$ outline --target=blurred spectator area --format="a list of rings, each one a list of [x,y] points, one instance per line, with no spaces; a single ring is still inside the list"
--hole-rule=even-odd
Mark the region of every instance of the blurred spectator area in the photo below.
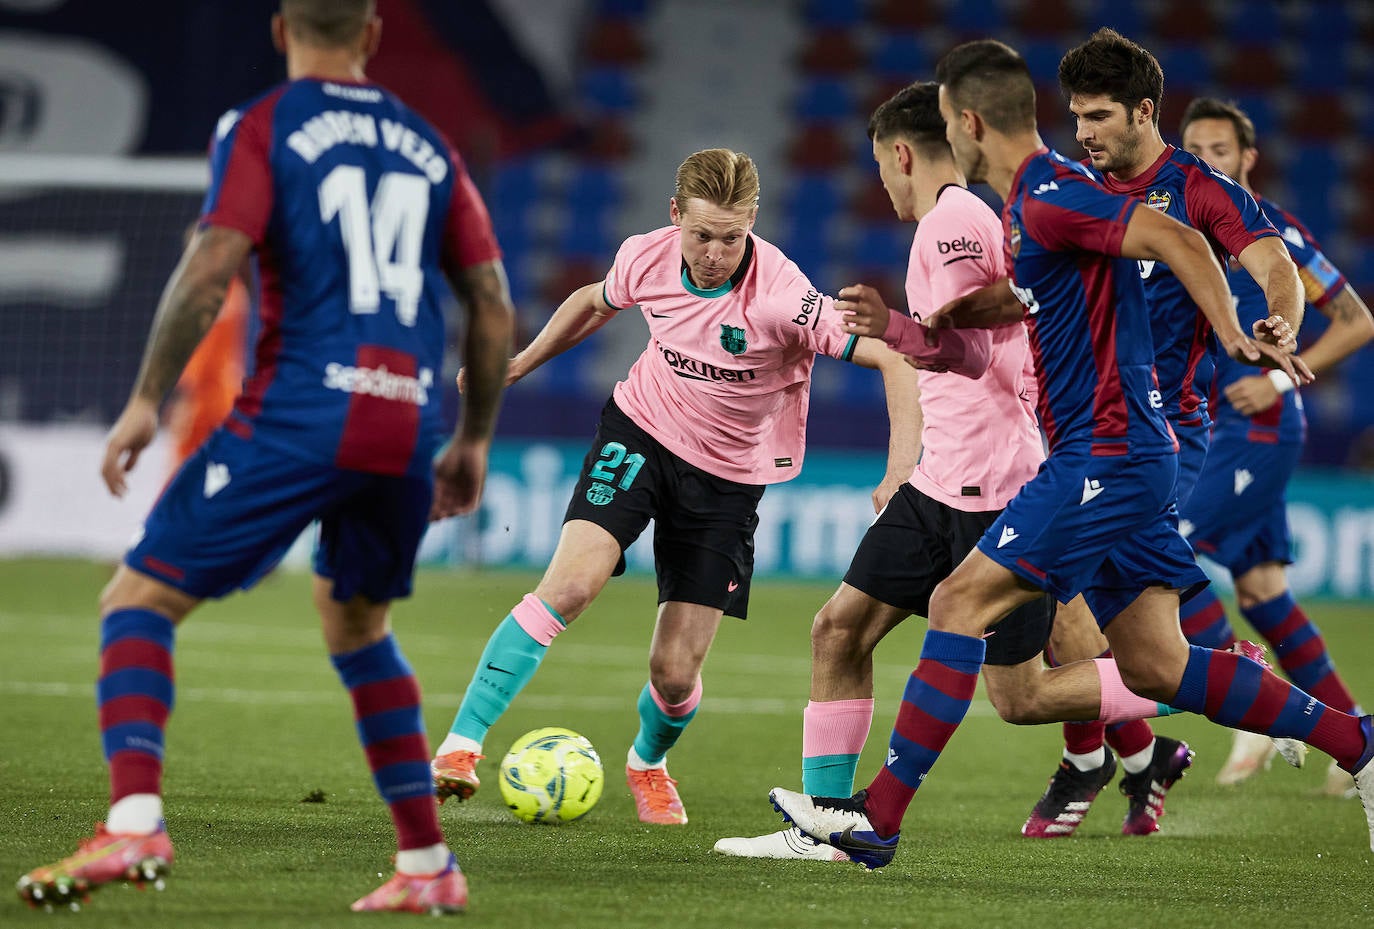
[[[1237,100],[1257,123],[1262,156],[1254,178],[1260,191],[1300,216],[1367,301],[1374,300],[1374,174],[1360,166],[1374,140],[1374,3],[1161,0],[1149,3],[1083,0],[1054,5],[1030,0],[804,0],[751,3],[751,28],[766,28],[771,53],[758,44],[756,56],[776,56],[778,43],[788,44],[781,67],[761,74],[746,57],[715,59],[700,37],[743,29],[736,2],[621,1],[588,4],[571,106],[589,132],[576,148],[542,151],[492,164],[483,179],[501,235],[525,327],[534,330],[572,287],[603,274],[621,238],[664,223],[675,163],[692,148],[719,145],[747,150],[759,161],[764,189],[757,233],[781,246],[824,292],[859,279],[877,285],[893,306],[904,307],[903,278],[912,229],[897,222],[878,180],[865,130],[871,108],[912,79],[930,79],[939,56],[958,41],[993,35],[1022,50],[1037,82],[1042,135],[1066,154],[1079,153],[1055,79],[1059,57],[1100,25],[1110,25],[1154,51],[1165,69],[1164,135],[1175,142],[1177,121],[1188,100],[1204,93]],[[821,359],[817,365],[811,442],[885,442],[880,384],[869,372]],[[1355,434],[1374,423],[1374,351],[1366,351],[1306,393],[1314,436],[1309,458],[1337,462]],[[589,390],[601,397],[645,343],[643,327],[618,319],[596,338],[619,349],[586,347],[550,365],[546,383],[554,391]],[[742,93],[782,101],[771,121],[729,118],[744,102],[715,92],[716,66],[750,74]],[[675,69],[664,62],[711,62],[711,68]],[[844,426],[830,427],[829,411],[844,411]],[[681,142],[663,135],[675,123],[683,127]],[[692,131],[701,125],[719,129],[710,139]],[[615,143],[593,151],[604,133]],[[1324,321],[1313,314],[1312,336]],[[683,14],[699,27],[683,29]]]
[[[1366,300],[1374,300],[1374,172],[1367,166],[1374,134],[1374,2],[1323,0],[682,0],[377,0],[385,25],[382,51],[369,71],[435,121],[461,150],[493,214],[526,342],[572,289],[604,277],[623,238],[666,225],[675,167],[692,150],[719,145],[749,152],[759,165],[763,189],[756,233],[782,247],[823,292],[860,280],[876,285],[894,307],[904,308],[904,271],[913,228],[897,222],[878,180],[865,130],[871,108],[911,80],[930,79],[939,56],[960,41],[992,35],[1022,51],[1037,82],[1041,131],[1049,145],[1076,156],[1072,124],[1055,83],[1058,59],[1102,24],[1112,26],[1154,51],[1165,68],[1164,134],[1172,142],[1186,101],[1201,93],[1236,99],[1256,121],[1262,154],[1254,178],[1260,191],[1301,217]],[[218,113],[268,86],[282,74],[263,25],[276,0],[148,0],[160,23],[190,37],[176,57],[102,0],[0,5],[0,43],[31,33],[49,44],[78,39],[101,46],[140,72],[149,100],[122,150],[156,154],[201,152]],[[500,428],[510,434],[584,436],[593,428],[596,410],[648,340],[639,314],[628,312],[574,350],[548,364],[510,392]],[[885,445],[887,434],[880,383],[873,373],[823,358],[816,363],[811,443]],[[1374,352],[1366,352],[1304,394],[1314,428],[1308,458],[1335,462],[1374,424]],[[0,149],[21,147],[29,113],[23,83],[0,76]],[[22,61],[0,45],[7,67]]]

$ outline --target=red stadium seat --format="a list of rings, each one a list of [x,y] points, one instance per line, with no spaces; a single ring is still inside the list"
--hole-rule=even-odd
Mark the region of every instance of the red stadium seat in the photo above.
[[[1282,86],[1286,78],[1286,67],[1274,47],[1266,45],[1243,45],[1232,47],[1226,60],[1219,70],[1218,77],[1220,85],[1237,90],[1267,90]]]
[[[942,12],[933,0],[879,0],[871,14],[873,20],[880,25],[894,29],[912,29],[933,27],[941,24]]]
[[[1195,0],[1166,0],[1153,21],[1153,34],[1167,42],[1190,42],[1209,41],[1218,35],[1219,25],[1212,12],[1209,4],[1199,3]],[[1130,37],[1138,40],[1142,37]]]
[[[594,21],[583,41],[583,48],[586,61],[593,64],[610,65],[635,65],[643,62],[648,55],[638,25],[627,20],[607,18]]]
[[[839,29],[824,29],[812,33],[799,57],[799,63],[803,73],[813,75],[845,75],[862,66],[866,59],[863,49],[858,45],[850,32]]]
[[[890,198],[878,179],[876,164],[870,178],[865,178],[860,182],[850,203],[850,214],[854,219],[870,223],[889,221],[896,222]]]
[[[840,168],[848,162],[853,148],[849,128],[823,123],[813,123],[805,126],[794,135],[787,148],[787,161],[794,169],[808,171],[825,171]]]
[[[1354,121],[1341,97],[1333,92],[1314,94],[1300,98],[1289,114],[1286,124],[1287,133],[1299,140],[1336,140],[1351,134],[1354,129]]]

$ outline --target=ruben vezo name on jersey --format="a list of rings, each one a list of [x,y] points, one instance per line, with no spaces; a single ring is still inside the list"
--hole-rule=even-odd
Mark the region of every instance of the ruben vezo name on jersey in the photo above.
[[[711,364],[690,358],[658,344],[659,350],[665,361],[677,376],[692,379],[725,382],[745,382],[754,380],[756,376],[753,370],[723,369]]]
[[[362,394],[422,406],[428,404],[428,390],[433,384],[432,371],[422,367],[416,377],[393,373],[384,366],[373,368],[350,366],[331,362],[326,365],[323,383],[326,388],[337,390],[352,394]]]
[[[448,176],[449,160],[413,129],[389,119],[378,119],[369,114],[346,110],[332,110],[320,113],[306,121],[288,136],[286,144],[308,164],[312,164],[333,147],[340,144],[361,145],[376,148],[379,144],[389,151],[400,154],[421,170],[432,184],[439,184]]]

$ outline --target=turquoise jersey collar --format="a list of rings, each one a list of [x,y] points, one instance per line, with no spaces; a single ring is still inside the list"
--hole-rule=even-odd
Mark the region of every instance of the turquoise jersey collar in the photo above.
[[[684,288],[690,293],[699,297],[708,298],[714,298],[726,295],[733,289],[734,281],[730,279],[717,287],[709,290],[699,288],[691,282],[687,269],[684,267],[681,272],[681,278]]]

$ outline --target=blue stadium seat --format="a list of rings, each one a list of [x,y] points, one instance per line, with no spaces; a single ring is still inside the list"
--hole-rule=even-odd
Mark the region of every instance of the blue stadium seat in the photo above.
[[[812,26],[829,27],[850,27],[862,23],[866,12],[864,0],[807,0],[803,10],[804,21]]]
[[[1258,146],[1263,151],[1265,140],[1273,136],[1279,130],[1279,118],[1272,94],[1255,94],[1238,94],[1233,99],[1250,118],[1255,125]]]
[[[537,157],[504,160],[492,172],[489,183],[484,193],[489,206],[494,209],[507,206],[522,207],[535,202],[541,194],[540,163]]]
[[[579,97],[583,103],[596,110],[613,113],[623,113],[633,110],[639,102],[639,95],[630,71],[623,67],[605,66],[590,69],[583,73],[578,80]]]
[[[970,35],[995,35],[1004,29],[1004,18],[1001,6],[996,0],[958,0],[945,6],[945,25],[959,33]]]
[[[1343,42],[1329,43],[1324,40],[1304,42],[1296,67],[1292,69],[1293,85],[1305,91],[1324,91],[1344,84],[1350,71],[1353,46]]]
[[[1205,49],[1199,46],[1187,44],[1177,44],[1168,46],[1162,46],[1154,52],[1164,71],[1166,97],[1172,92],[1201,88],[1211,83],[1213,76],[1213,68]]]
[[[1330,193],[1333,186],[1339,186],[1344,172],[1343,164],[1328,145],[1307,143],[1298,145],[1286,168],[1285,176],[1295,198],[1291,207],[1320,241],[1327,241],[1341,223],[1340,217],[1336,214]]]
[[[1247,0],[1247,2],[1234,4],[1232,17],[1225,25],[1227,37],[1234,43],[1269,44],[1284,33],[1284,28],[1278,0]]]
[[[615,167],[599,163],[587,163],[576,166],[568,176],[564,192],[566,206],[576,213],[598,215],[612,211],[621,203],[623,190],[623,177]]]
[[[913,34],[888,33],[878,38],[870,59],[870,67],[880,77],[896,79],[905,82],[922,78],[930,78],[935,64],[920,38]]]
[[[911,245],[911,230],[895,222],[886,224],[861,226],[856,231],[849,256],[851,261],[869,267],[903,269],[907,266]]]
[[[1092,0],[1083,14],[1083,22],[1091,24],[1093,29],[1104,26],[1111,27],[1128,38],[1137,41],[1145,41],[1145,19],[1138,3],[1124,3],[1119,0]],[[1084,40],[1087,36],[1071,38],[1072,43]]]
[[[650,0],[597,0],[596,11],[599,18],[642,19],[648,12],[650,5]]]
[[[1026,42],[1019,50],[1025,60],[1033,78],[1037,84],[1052,84],[1057,87],[1058,65],[1067,49],[1062,40],[1034,39]]]
[[[853,118],[858,112],[855,96],[848,83],[842,79],[826,77],[812,77],[804,80],[794,105],[794,115],[802,120],[813,121],[827,121]]]
[[[787,215],[797,217],[804,225],[827,226],[843,211],[845,203],[844,193],[839,180],[834,174],[817,172],[799,172],[793,176],[791,183],[782,198],[781,207]]]

